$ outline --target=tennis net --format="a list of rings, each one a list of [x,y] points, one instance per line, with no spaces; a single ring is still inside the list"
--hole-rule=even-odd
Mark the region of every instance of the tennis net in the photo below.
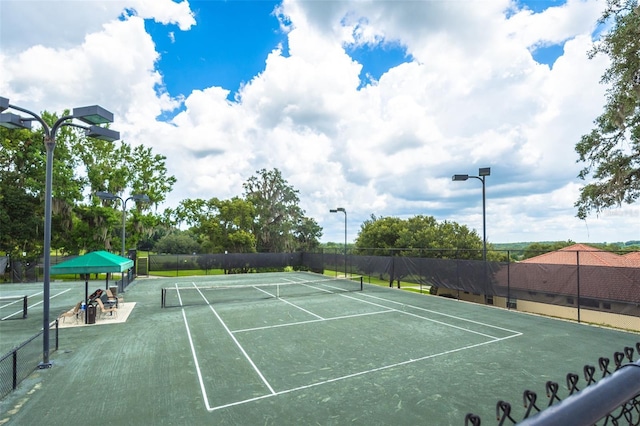
[[[363,280],[361,276],[353,276],[345,278],[333,278],[329,277],[321,279],[302,281],[289,281],[276,283],[256,284],[215,285],[211,286],[179,286],[162,288],[162,300],[161,304],[162,308],[232,302],[238,302],[276,298],[283,298],[349,292],[363,290]]]
[[[27,299],[28,299],[26,295],[19,296],[6,296],[0,297],[0,320],[3,320],[15,318],[27,318]]]

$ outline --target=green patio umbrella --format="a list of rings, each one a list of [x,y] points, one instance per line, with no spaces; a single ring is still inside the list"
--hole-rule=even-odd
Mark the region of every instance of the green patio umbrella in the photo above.
[[[123,272],[133,267],[133,260],[103,251],[95,251],[60,263],[51,267],[50,272],[51,275],[71,274],[85,274],[85,307],[88,302],[88,278],[90,273],[102,273]],[[85,308],[85,324],[87,320],[87,311]]]

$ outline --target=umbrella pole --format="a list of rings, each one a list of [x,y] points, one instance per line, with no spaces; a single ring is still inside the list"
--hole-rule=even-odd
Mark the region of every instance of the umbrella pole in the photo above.
[[[89,279],[85,280],[85,324],[87,324],[88,320],[88,280]]]

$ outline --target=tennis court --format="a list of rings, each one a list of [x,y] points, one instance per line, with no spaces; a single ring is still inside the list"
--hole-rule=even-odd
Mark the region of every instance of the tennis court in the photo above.
[[[543,394],[546,380],[563,381],[566,374],[638,342],[638,334],[572,323],[394,289],[353,282],[305,273],[273,273],[183,278],[139,279],[125,293],[125,301],[137,303],[126,323],[60,329],[60,350],[52,354],[53,368],[35,372],[19,389],[1,402],[0,424],[38,424],[44,417],[48,424],[67,424],[69,420],[90,417],[91,424],[264,424],[268,425],[297,424],[341,425],[346,424],[432,424],[436,425],[463,424],[466,412],[481,415],[484,424],[492,424],[497,400],[507,400],[517,407],[526,388]],[[26,320],[0,321],[3,348],[8,337],[17,338],[18,330],[42,321],[36,302],[38,285],[10,286],[12,292],[28,291],[34,301]],[[52,283],[51,315],[72,306],[81,295],[85,283]],[[104,283],[91,282],[96,289]],[[0,296],[7,295],[3,285]]]

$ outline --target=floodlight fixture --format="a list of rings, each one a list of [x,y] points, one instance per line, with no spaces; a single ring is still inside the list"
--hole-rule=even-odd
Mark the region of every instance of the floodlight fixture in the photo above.
[[[484,168],[479,168],[479,176],[489,176],[491,172],[491,169],[488,167]]]
[[[142,202],[149,202],[150,200],[150,198],[145,194],[138,194],[130,196],[129,199]]]
[[[116,140],[120,139],[120,133],[117,131],[95,125],[91,125],[86,131],[86,136],[110,142],[116,141]]]
[[[11,113],[2,113],[0,116],[0,126],[10,129],[31,129],[31,120],[25,120],[19,115]]]
[[[121,199],[121,198],[111,193],[103,191],[98,191],[94,194],[97,196],[101,199],[106,200],[112,200]]]
[[[107,110],[97,105],[93,105],[91,106],[81,107],[73,109],[73,117],[90,125],[104,124],[108,123],[112,123],[114,118],[113,114]]]
[[[464,181],[468,180],[469,176],[468,174],[456,174],[452,176],[452,181]]]

